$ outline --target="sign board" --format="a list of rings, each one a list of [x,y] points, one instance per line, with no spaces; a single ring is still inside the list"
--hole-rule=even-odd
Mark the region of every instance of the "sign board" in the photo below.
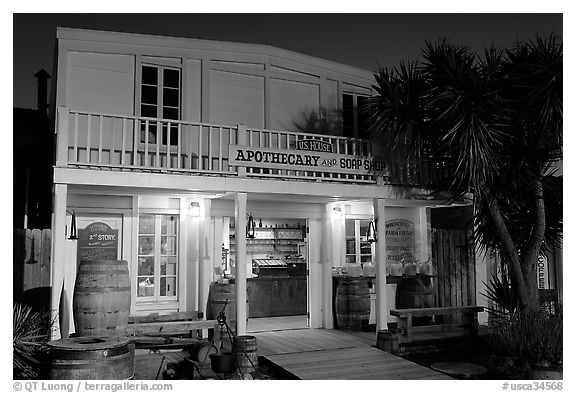
[[[385,225],[386,229],[385,237],[386,245],[387,263],[392,263],[399,262],[404,258],[405,262],[415,262],[415,240],[414,223],[411,221],[403,219],[394,219],[386,221]]]
[[[106,260],[118,260],[118,229],[113,229],[107,224],[100,222],[95,222],[90,224],[83,229],[79,229],[78,242],[78,261],[89,261],[101,259]]]
[[[538,258],[537,270],[538,284],[538,289],[550,289],[549,280],[549,273],[548,258],[544,255],[540,255]]]
[[[321,152],[325,152],[332,153],[334,152],[334,148],[332,144],[328,142],[320,140],[312,139],[300,139],[302,140],[297,140],[296,145],[297,150],[303,150]]]
[[[370,156],[356,156],[314,151],[280,149],[260,147],[253,147],[237,145],[230,145],[229,152],[229,165],[235,166],[252,167],[298,171],[308,171],[368,175],[385,171],[385,163]]]

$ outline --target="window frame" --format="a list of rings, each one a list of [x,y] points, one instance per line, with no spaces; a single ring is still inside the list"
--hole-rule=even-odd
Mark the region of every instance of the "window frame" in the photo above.
[[[153,305],[172,303],[176,304],[179,300],[180,282],[180,246],[180,214],[159,212],[141,212],[137,214],[136,233],[136,259],[135,274],[136,296],[135,303],[137,306],[142,305]],[[154,236],[154,242],[153,255],[154,259],[154,269],[152,275],[146,274],[141,275],[139,271],[140,263],[140,258],[150,256],[146,254],[140,254],[140,240],[141,236]],[[154,277],[154,292],[152,296],[139,296],[139,286],[141,278]],[[160,294],[161,286],[161,281],[163,277],[173,277],[175,287],[174,291],[175,295],[168,296]],[[140,233],[140,221],[142,216],[150,216],[154,217],[154,234]],[[174,274],[162,274],[161,270],[162,260],[162,256],[167,257],[174,256],[176,259]],[[162,234],[162,216],[167,217],[173,217],[176,225],[175,233],[171,234]],[[173,254],[162,254],[161,243],[162,245],[162,236],[171,237],[174,239]]]
[[[358,103],[358,99],[369,99],[371,95],[357,93],[348,91],[343,91],[341,97],[342,109],[341,107],[342,119],[342,134],[346,137],[367,140],[369,135],[360,135],[362,130],[360,128],[360,109]],[[345,112],[352,112],[352,135],[347,135],[346,130],[344,124],[344,116]],[[350,96],[352,99],[352,110],[346,110],[344,106],[345,96]],[[364,132],[367,134],[369,127],[369,122]]]
[[[148,148],[156,148],[158,137],[158,129],[150,130],[159,126],[162,130],[161,136],[160,151],[164,152],[168,149],[167,140],[164,136],[169,131],[177,133],[177,124],[171,124],[170,130],[167,129],[170,121],[178,122],[182,121],[183,115],[183,108],[184,94],[183,90],[184,80],[182,63],[180,59],[167,59],[141,58],[138,62],[137,75],[135,107],[136,117],[142,117],[142,105],[156,106],[156,117],[145,117],[149,120],[148,143]],[[164,79],[164,70],[173,70],[178,71],[178,107],[168,106],[166,108],[177,109],[178,113],[177,119],[166,119],[163,117],[165,107],[164,102],[164,89],[177,89],[174,87],[165,86]],[[142,90],[143,86],[156,86],[156,104],[142,103]],[[157,85],[143,84],[143,71],[144,67],[156,68],[157,77]],[[145,120],[139,120],[138,149],[144,149],[145,145]],[[178,142],[176,138],[171,137],[170,149],[176,151]],[[150,141],[150,134],[154,135],[154,142]]]

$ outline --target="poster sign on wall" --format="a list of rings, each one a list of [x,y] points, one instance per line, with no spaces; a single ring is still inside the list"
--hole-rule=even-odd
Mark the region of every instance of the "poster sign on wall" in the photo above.
[[[83,229],[79,229],[78,244],[78,261],[89,261],[101,259],[106,260],[118,260],[118,229],[113,229],[107,224],[100,222],[95,222],[90,224]]]
[[[387,263],[394,263],[399,262],[403,259],[407,262],[415,262],[415,240],[414,223],[411,221],[403,219],[394,219],[386,221],[386,231],[385,235],[387,256]]]

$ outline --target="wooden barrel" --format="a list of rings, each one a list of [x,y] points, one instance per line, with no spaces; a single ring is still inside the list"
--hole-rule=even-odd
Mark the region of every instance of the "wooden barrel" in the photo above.
[[[415,308],[429,308],[434,307],[434,290],[431,278],[429,277],[408,277],[404,276],[397,286],[396,297],[396,309]],[[412,322],[417,325],[427,324],[431,322],[431,317],[417,317]]]
[[[92,261],[82,261],[79,266],[76,278],[73,297],[73,313],[76,332],[79,336],[109,336],[120,332],[127,326],[130,309],[131,295],[130,283],[127,262],[123,260],[96,260]]]
[[[132,379],[134,375],[134,346],[129,344],[129,339],[108,337],[101,338],[97,337],[77,337],[52,341],[48,343],[49,353],[49,359],[46,372],[46,379],[59,380],[113,380]]]
[[[389,329],[385,330],[379,330],[377,336],[377,340],[376,347],[387,352],[395,355],[399,353],[399,335],[397,329]]]
[[[335,304],[335,310],[339,329],[352,330],[360,330],[368,325],[370,314],[370,295],[367,280],[363,278],[346,278],[340,280],[336,291]]]
[[[254,371],[257,366],[258,368],[257,344],[256,337],[248,335],[240,335],[235,338],[233,348],[236,356],[237,362],[243,374],[245,374]]]
[[[235,331],[236,325],[236,301],[235,284],[221,284],[214,282],[210,285],[207,309],[207,319],[211,320],[215,320],[226,304],[225,311],[226,321],[232,331]]]

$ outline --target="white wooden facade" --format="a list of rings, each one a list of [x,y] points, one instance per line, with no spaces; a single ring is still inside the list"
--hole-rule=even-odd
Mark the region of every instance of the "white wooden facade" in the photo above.
[[[75,331],[71,317],[72,297],[77,265],[77,241],[68,240],[72,212],[76,212],[79,229],[97,220],[119,230],[118,258],[128,260],[132,283],[132,314],[206,309],[209,284],[215,279],[214,268],[220,263],[224,226],[235,217],[237,242],[236,276],[239,306],[245,296],[246,254],[242,255],[244,222],[248,213],[258,217],[306,219],[309,230],[308,241],[310,327],[332,328],[332,267],[345,265],[344,219],[375,219],[380,234],[385,232],[385,221],[399,217],[415,223],[416,253],[423,262],[431,255],[429,208],[440,202],[416,186],[389,184],[381,173],[299,170],[286,167],[262,168],[230,165],[230,146],[238,145],[273,151],[294,152],[296,141],[306,137],[332,144],[334,155],[346,158],[373,157],[379,154],[369,141],[349,137],[362,135],[358,112],[351,114],[347,130],[333,125],[342,123],[343,98],[355,104],[360,98],[370,96],[374,76],[368,71],[268,46],[59,28],[55,103],[56,113],[57,157],[54,173],[52,308],[60,311],[55,337]],[[170,242],[174,270],[161,278],[171,283],[174,292],[140,297],[138,283],[139,236],[155,236],[155,242]],[[385,326],[394,295],[394,287],[378,279],[376,307],[378,327]],[[375,245],[375,266],[377,277],[386,277],[386,247],[383,235]],[[144,235],[141,223],[145,219],[172,228]],[[245,332],[245,308],[238,306],[238,333]],[[201,212],[197,218],[189,215],[191,202],[198,202]]]

